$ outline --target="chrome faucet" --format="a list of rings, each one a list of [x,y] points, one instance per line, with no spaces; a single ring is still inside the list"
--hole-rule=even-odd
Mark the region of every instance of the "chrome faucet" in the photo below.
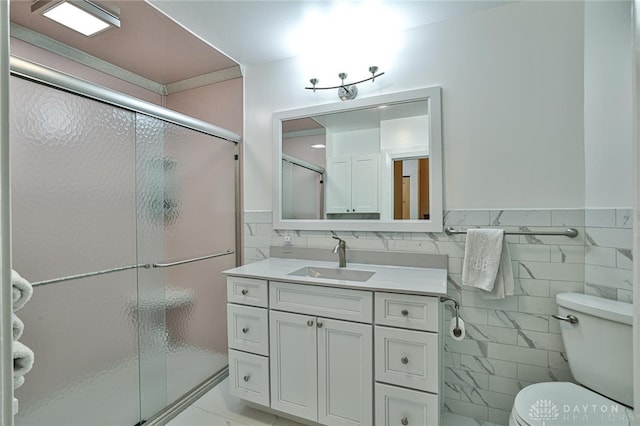
[[[346,267],[346,242],[343,240],[335,236],[332,238],[338,240],[338,244],[334,247],[333,251],[334,255],[336,252],[339,256],[339,267]]]

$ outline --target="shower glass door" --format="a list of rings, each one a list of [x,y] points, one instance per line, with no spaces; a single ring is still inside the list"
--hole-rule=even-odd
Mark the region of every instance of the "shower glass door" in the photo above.
[[[226,282],[220,271],[235,266],[235,256],[231,254],[195,261],[190,260],[235,250],[235,145],[217,138],[143,115],[137,114],[138,137],[136,159],[137,177],[138,261],[157,265],[151,269],[139,269],[139,295],[140,357],[142,418],[146,419],[177,400],[192,389],[227,366],[226,307]]]
[[[31,283],[136,264],[135,171],[135,113],[15,77],[11,77],[11,123],[10,127],[12,178],[13,268]],[[25,377],[25,384],[14,392],[20,404],[16,425],[59,426],[82,425],[135,425],[139,420],[139,380],[136,271],[129,270],[34,287],[33,297],[16,315],[25,323],[24,334],[19,340],[35,352],[34,368]]]
[[[131,266],[130,269],[35,286],[32,300],[17,314],[26,326],[20,341],[35,351],[35,366],[25,377],[25,382],[15,393],[21,404],[15,425],[63,426],[132,426],[150,418],[226,367],[226,283],[220,271],[236,266],[234,254],[175,264],[179,262],[235,250],[235,144],[139,113],[85,98],[17,77],[11,77],[11,144],[13,215],[13,268],[32,283]]]

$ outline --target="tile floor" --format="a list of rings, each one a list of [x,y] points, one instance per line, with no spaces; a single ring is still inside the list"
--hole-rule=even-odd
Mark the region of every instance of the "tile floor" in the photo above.
[[[260,411],[247,406],[239,399],[229,394],[228,379],[226,379],[206,394],[168,423],[167,426],[305,426],[297,422]],[[497,426],[492,423],[447,413],[444,418],[445,426]]]

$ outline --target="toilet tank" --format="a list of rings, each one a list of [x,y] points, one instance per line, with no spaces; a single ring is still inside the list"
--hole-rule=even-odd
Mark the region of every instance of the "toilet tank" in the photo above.
[[[632,327],[633,314],[631,304],[578,293],[561,293],[556,296],[559,316],[564,317],[571,314],[579,319],[574,325],[566,321],[560,321],[561,334],[571,371],[577,382],[613,400],[631,407],[633,403]]]

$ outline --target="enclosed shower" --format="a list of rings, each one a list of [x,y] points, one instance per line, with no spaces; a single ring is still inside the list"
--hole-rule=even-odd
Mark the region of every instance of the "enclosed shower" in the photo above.
[[[25,325],[22,341],[35,352],[35,364],[24,385],[14,391],[20,406],[15,425],[133,425],[145,423],[199,388],[207,387],[224,374],[227,365],[226,310],[226,286],[221,271],[237,265],[238,136],[224,129],[89,84],[12,57],[10,136],[12,191],[13,268],[34,285],[34,297],[19,314]]]

